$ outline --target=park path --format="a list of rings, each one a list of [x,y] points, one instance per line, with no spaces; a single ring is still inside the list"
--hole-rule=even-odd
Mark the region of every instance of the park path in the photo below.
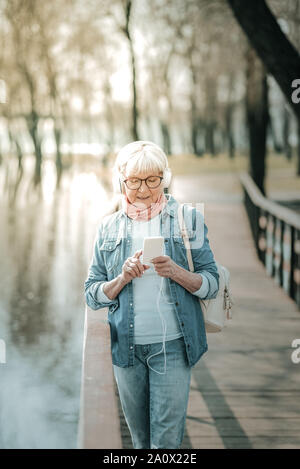
[[[300,338],[300,313],[294,303],[265,271],[256,254],[245,209],[242,200],[242,191],[236,176],[232,174],[211,174],[176,177],[171,192],[178,201],[191,202],[204,202],[204,212],[210,243],[216,259],[230,270],[232,291],[235,302],[232,321],[221,334],[208,334],[208,351],[193,369],[185,433],[182,448],[300,448],[300,364],[294,364],[291,359],[293,339]]]

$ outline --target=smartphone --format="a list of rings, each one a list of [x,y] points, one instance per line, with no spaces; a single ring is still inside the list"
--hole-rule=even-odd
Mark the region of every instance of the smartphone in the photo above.
[[[143,249],[143,263],[145,264],[149,264],[153,258],[163,255],[164,255],[164,237],[160,236],[156,236],[158,237],[146,237],[144,238]]]

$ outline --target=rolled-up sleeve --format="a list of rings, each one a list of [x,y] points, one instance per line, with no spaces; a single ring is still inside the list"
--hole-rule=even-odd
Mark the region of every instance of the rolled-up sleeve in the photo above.
[[[202,281],[201,287],[195,292],[193,292],[193,294],[201,299],[206,299],[206,298],[209,293],[211,284],[213,286],[213,290],[217,290],[215,291],[218,292],[218,283],[215,277],[212,275],[202,272],[201,273]],[[208,276],[210,276],[210,281],[208,280]]]
[[[209,289],[209,283],[207,279],[203,273],[202,274],[198,274],[202,277],[202,283],[200,288],[196,291],[192,293],[194,295],[202,299],[204,296],[205,298],[208,293]]]
[[[110,300],[106,297],[109,301],[103,301],[104,298],[98,293],[101,285],[102,284],[107,281],[107,273],[104,260],[103,255],[100,248],[102,244],[102,226],[100,225],[94,244],[93,255],[91,263],[89,267],[88,274],[87,278],[84,285],[86,302],[89,307],[95,310],[112,305],[118,305],[118,298]]]
[[[102,284],[101,282],[99,289],[98,287],[97,296],[97,300],[101,303],[110,303],[111,301],[111,299],[107,297],[103,290],[103,287],[105,283],[104,281]]]

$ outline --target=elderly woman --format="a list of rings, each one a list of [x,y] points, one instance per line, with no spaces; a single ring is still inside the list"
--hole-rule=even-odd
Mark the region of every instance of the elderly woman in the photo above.
[[[85,285],[86,303],[93,309],[108,307],[108,321],[110,326],[112,363],[123,412],[130,432],[134,448],[180,448],[184,432],[192,368],[207,350],[205,326],[199,299],[216,298],[219,286],[219,280],[216,263],[207,238],[207,229],[200,211],[190,206],[185,206],[184,217],[186,226],[191,228],[189,235],[195,271],[189,272],[185,249],[178,220],[178,202],[170,195],[163,192],[169,184],[171,175],[166,154],[152,142],[137,141],[127,145],[119,152],[116,160],[114,181],[122,194],[122,208],[103,219],[96,238],[93,257]],[[144,264],[142,257],[143,239],[150,236],[164,236],[164,254],[152,259],[152,263]]]

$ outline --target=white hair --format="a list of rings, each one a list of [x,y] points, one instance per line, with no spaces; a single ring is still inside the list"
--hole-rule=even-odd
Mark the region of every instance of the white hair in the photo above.
[[[166,155],[160,147],[152,142],[148,141],[136,141],[126,145],[118,152],[113,171],[113,183],[115,191],[119,183],[119,179],[121,175],[127,175],[143,173],[150,171],[164,172],[168,167],[168,160]]]

